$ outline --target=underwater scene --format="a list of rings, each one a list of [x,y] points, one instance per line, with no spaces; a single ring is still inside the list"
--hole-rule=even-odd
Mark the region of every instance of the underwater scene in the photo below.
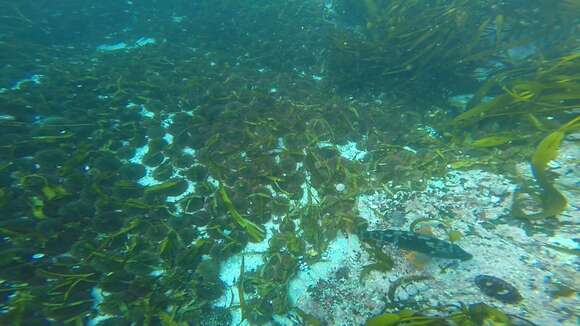
[[[177,326],[259,325],[304,326],[531,326],[580,325],[580,0],[60,0],[0,0],[0,325]]]

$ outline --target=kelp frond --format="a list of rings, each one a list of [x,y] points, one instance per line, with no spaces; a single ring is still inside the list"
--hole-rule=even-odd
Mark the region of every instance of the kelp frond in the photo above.
[[[578,116],[544,138],[539,144],[531,160],[532,170],[533,174],[542,190],[541,194],[542,212],[531,214],[526,214],[519,209],[516,209],[516,215],[523,218],[535,220],[550,217],[556,217],[567,207],[567,201],[564,195],[557,190],[548,174],[548,163],[557,157],[559,147],[564,138],[565,134],[570,131],[580,129],[580,116]]]

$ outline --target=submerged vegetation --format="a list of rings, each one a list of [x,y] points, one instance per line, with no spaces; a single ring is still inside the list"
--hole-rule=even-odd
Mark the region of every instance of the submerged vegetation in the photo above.
[[[0,57],[5,64],[0,81],[0,307],[0,325],[85,324],[96,316],[107,315],[98,325],[183,325],[194,320],[203,325],[228,324],[231,311],[238,310],[252,326],[271,322],[275,315],[291,315],[305,325],[318,325],[316,318],[292,306],[288,296],[289,283],[302,265],[316,263],[339,233],[353,234],[365,223],[357,210],[357,196],[392,184],[417,190],[424,181],[449,169],[481,164],[502,171],[530,157],[544,212],[524,218],[541,221],[561,213],[567,201],[554,186],[547,169],[566,133],[577,130],[580,95],[580,56],[578,52],[578,1],[485,1],[451,0],[425,1],[335,0],[330,7],[315,1],[273,1],[268,4],[231,1],[171,1],[167,8],[147,0],[152,9],[117,10],[121,5],[106,1],[87,8],[65,3],[53,8],[37,8],[20,1],[1,5]],[[464,307],[448,317],[459,325],[487,325],[491,315],[504,320],[504,314],[487,305]],[[440,325],[443,319],[403,310],[370,320],[368,325]],[[235,285],[223,283],[219,267],[234,255],[259,255],[264,263],[251,272],[242,265]],[[156,43],[108,52],[94,50],[108,37],[138,41],[141,33],[155,37]],[[368,247],[374,262],[364,268],[361,279],[372,271],[389,272],[395,261],[375,247]],[[102,36],[93,31],[84,40],[74,32],[62,39],[61,32],[83,26],[83,18],[95,27],[110,22]],[[463,108],[451,108],[448,97],[474,91],[474,95]],[[267,251],[247,252],[248,244],[267,241]],[[240,302],[215,303],[235,291]],[[116,22],[135,21],[133,30]]]
[[[415,312],[408,309],[403,310],[398,313],[387,313],[371,318],[366,324],[366,326],[396,326],[400,325],[415,326],[439,326],[456,325],[465,326],[488,325],[495,326],[526,325],[533,326],[534,324],[524,319],[506,314],[500,310],[483,303],[477,303],[468,306],[464,305],[444,307],[435,307],[447,314],[443,316],[434,314],[430,315],[423,312]]]

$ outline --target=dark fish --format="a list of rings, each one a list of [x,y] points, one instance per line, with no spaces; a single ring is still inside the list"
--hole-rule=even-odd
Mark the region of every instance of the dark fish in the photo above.
[[[522,297],[519,292],[514,286],[503,280],[499,278],[489,275],[478,275],[474,281],[481,291],[486,295],[494,298],[504,303],[516,303],[522,300]]]
[[[452,259],[468,260],[474,257],[455,244],[441,240],[431,236],[419,234],[412,232],[396,230],[384,230],[366,231],[367,230],[359,232],[362,239],[369,239],[382,242],[388,242],[406,250],[410,250],[426,254],[433,257]]]

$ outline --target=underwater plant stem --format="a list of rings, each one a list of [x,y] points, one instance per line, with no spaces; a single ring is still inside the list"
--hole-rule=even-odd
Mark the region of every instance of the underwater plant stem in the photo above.
[[[239,299],[240,312],[241,320],[240,318],[240,323],[244,321],[245,320],[244,313],[245,309],[244,288],[244,279],[245,263],[245,259],[243,255],[242,254],[242,258],[240,266],[240,273],[237,287]]]

